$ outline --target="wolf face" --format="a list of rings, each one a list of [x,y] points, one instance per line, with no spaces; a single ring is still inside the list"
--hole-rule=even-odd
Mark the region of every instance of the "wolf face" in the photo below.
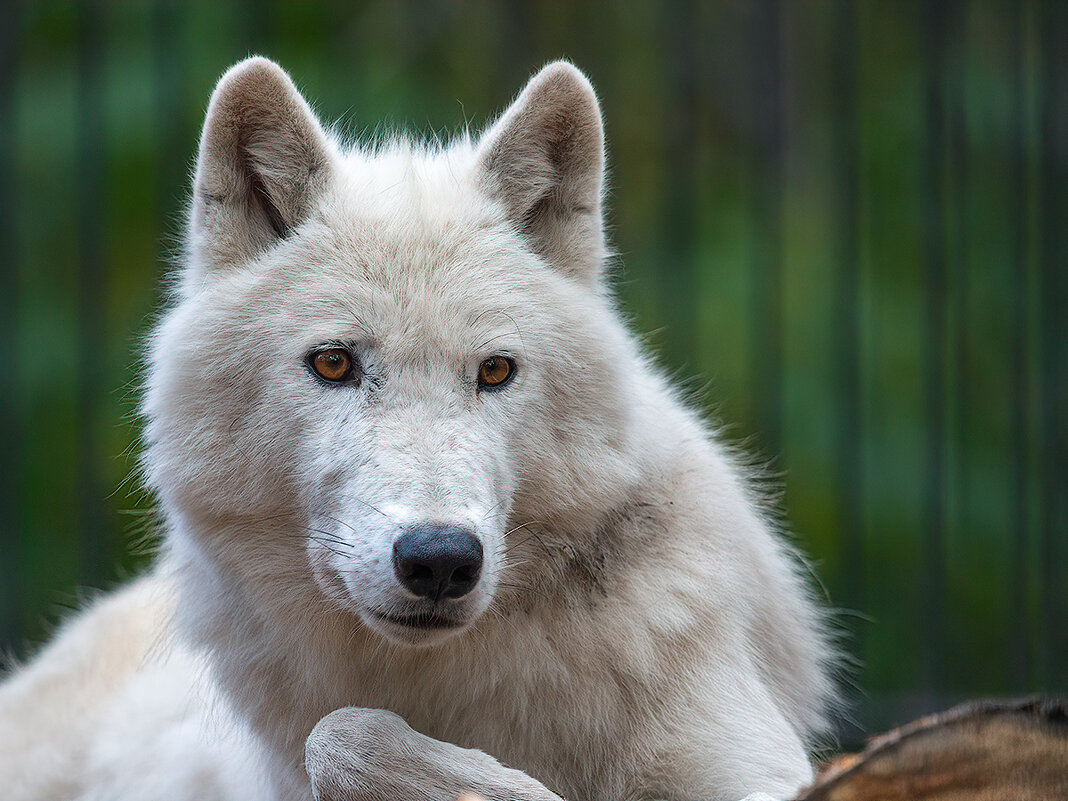
[[[612,508],[635,479],[629,427],[638,394],[620,380],[620,366],[639,359],[602,286],[603,130],[596,98],[583,75],[565,62],[546,66],[484,136],[433,150],[398,142],[372,150],[346,149],[324,131],[285,73],[269,61],[253,58],[225,74],[213,95],[200,145],[187,253],[173,305],[152,342],[150,380],[145,402],[148,476],[173,526],[171,548],[251,587],[284,583],[291,603],[314,592],[396,643],[430,644],[463,630],[488,609],[553,578],[554,550],[567,551],[567,543],[538,543],[533,528],[552,522],[554,531],[589,531],[597,510]]]

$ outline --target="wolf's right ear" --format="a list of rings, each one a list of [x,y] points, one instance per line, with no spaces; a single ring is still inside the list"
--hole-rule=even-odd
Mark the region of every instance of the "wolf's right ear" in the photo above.
[[[283,69],[269,59],[253,57],[239,63],[223,74],[211,97],[201,138],[194,182],[189,248],[194,282],[206,273],[249,262],[303,222],[327,180],[334,148],[311,109]]]

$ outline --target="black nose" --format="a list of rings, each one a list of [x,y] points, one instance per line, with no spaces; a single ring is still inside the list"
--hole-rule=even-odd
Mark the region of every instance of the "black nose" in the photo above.
[[[478,582],[483,561],[483,550],[480,542],[470,530],[457,526],[429,524],[413,527],[400,536],[394,545],[393,558],[395,573],[402,584],[418,596],[436,600],[443,598],[458,598],[470,592]]]

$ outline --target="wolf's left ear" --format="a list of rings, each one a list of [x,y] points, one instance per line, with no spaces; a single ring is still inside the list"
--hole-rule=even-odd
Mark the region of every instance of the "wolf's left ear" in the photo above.
[[[568,62],[559,61],[548,65],[532,78],[513,104],[485,134],[478,146],[482,185],[503,205],[511,222],[528,237],[533,247],[546,261],[580,280],[595,281],[600,273],[605,256],[602,214],[602,194],[604,179],[604,139],[600,108],[592,86],[582,72]]]
[[[315,116],[284,70],[266,58],[249,58],[233,67],[222,76],[211,98],[201,138],[194,183],[189,247],[194,280],[210,272],[247,263],[305,220],[329,173],[333,146]]]

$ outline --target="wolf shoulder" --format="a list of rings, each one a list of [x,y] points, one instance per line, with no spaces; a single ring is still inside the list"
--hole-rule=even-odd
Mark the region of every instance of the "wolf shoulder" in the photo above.
[[[588,746],[600,755],[584,767],[591,772],[598,761],[605,770],[573,797],[680,798],[742,798],[754,784],[790,797],[812,775],[806,749],[825,730],[827,707],[833,696],[823,659],[829,653],[818,606],[810,599],[793,552],[754,498],[757,490],[732,454],[681,404],[660,402],[640,442],[634,443],[634,459],[655,461],[658,469],[641,471],[650,479],[631,488],[628,498],[582,538],[569,538],[570,555],[555,603],[546,609],[539,626],[556,651],[551,660],[567,667],[571,680],[562,699],[543,696],[535,707],[559,721],[573,717],[585,721]],[[558,754],[541,754],[539,778],[553,786],[545,765],[557,763]],[[535,739],[574,748],[579,745],[547,730]],[[550,664],[531,671],[548,676]]]
[[[171,627],[175,589],[164,565],[157,568],[115,592],[97,597],[72,616],[30,664],[15,668],[0,684],[0,783],[7,801],[100,801],[122,798],[218,799],[262,799],[275,797],[261,764],[262,751],[237,721],[227,702],[212,686],[204,659],[175,638]]]

